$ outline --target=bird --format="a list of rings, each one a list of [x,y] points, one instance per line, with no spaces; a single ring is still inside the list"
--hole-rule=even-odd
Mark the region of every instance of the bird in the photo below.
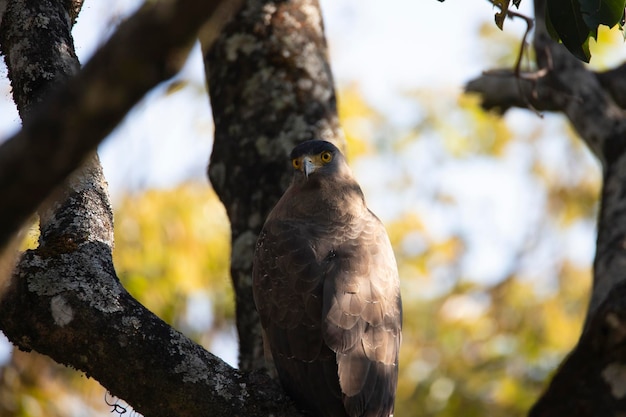
[[[290,185],[266,218],[254,251],[252,281],[253,294],[262,327],[265,356],[273,363],[281,385],[301,411],[316,417],[387,417],[393,414],[398,375],[398,358],[402,335],[402,306],[397,265],[388,235],[382,223],[368,208],[362,191],[340,150],[328,141],[310,140],[297,145],[290,154],[293,175]]]

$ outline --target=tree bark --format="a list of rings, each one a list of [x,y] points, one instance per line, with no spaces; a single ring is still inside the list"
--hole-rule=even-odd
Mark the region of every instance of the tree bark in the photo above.
[[[175,330],[147,310],[127,293],[116,278],[111,259],[110,247],[100,241],[89,241],[75,247],[69,242],[51,249],[27,252],[21,265],[30,265],[20,269],[0,304],[0,324],[7,337],[22,350],[36,350],[52,357],[55,361],[81,370],[98,381],[113,394],[125,400],[137,411],[146,416],[222,416],[231,415],[264,416],[271,414],[279,416],[298,416],[279,387],[264,374],[239,372]]]
[[[528,414],[533,417],[562,415],[577,416],[618,415],[626,411],[626,351],[623,343],[626,338],[626,116],[623,107],[626,102],[626,88],[623,79],[624,66],[599,74],[590,71],[563,47],[550,39],[546,29],[544,16],[545,0],[535,0],[536,30],[533,44],[538,68],[546,73],[534,82],[516,79],[512,71],[490,72],[468,83],[466,91],[480,93],[485,109],[496,108],[503,111],[511,107],[526,107],[529,101],[536,109],[562,112],[568,119],[580,137],[602,163],[603,181],[592,294],[583,331],[577,345],[564,361],[545,392]]]
[[[236,312],[240,347],[239,366],[241,370],[252,370],[264,367],[260,324],[253,300],[251,286],[252,259],[257,237],[267,215],[283,193],[289,183],[288,154],[297,143],[314,138],[328,140],[342,147],[344,139],[338,123],[334,85],[329,63],[321,13],[317,0],[270,1],[266,0],[248,0],[244,7],[224,30],[205,56],[205,65],[215,125],[214,145],[208,172],[211,183],[225,206],[231,223],[232,241],[231,274],[236,296]]]
[[[0,328],[15,345],[25,351],[36,350],[63,364],[76,368],[95,378],[112,393],[124,399],[138,411],[149,416],[198,415],[299,416],[277,384],[262,373],[242,373],[232,368],[172,328],[147,310],[129,295],[120,284],[112,265],[113,220],[102,170],[93,152],[96,146],[148,90],[178,72],[201,25],[216,9],[219,2],[186,0],[157,2],[146,6],[121,26],[114,36],[74,78],[79,65],[74,54],[70,30],[81,1],[46,1],[14,0],[3,10],[0,43],[8,65],[16,102],[24,121],[24,129],[0,147],[0,248],[5,245],[23,221],[40,205],[41,235],[38,248],[25,253],[10,280],[0,286]],[[65,184],[41,207],[43,200],[66,178]],[[69,174],[82,164],[86,164],[69,178]]]

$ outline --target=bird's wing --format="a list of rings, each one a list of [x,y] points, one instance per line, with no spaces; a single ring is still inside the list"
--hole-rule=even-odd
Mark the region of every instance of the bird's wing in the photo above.
[[[341,392],[338,381],[335,354],[323,343],[321,327],[322,294],[325,263],[319,261],[314,247],[300,224],[270,219],[265,225],[258,241],[253,266],[253,293],[265,335],[271,347],[272,357],[283,386],[295,400],[306,404],[320,416],[346,416],[341,399]]]
[[[370,214],[362,223],[357,236],[346,239],[334,249],[334,255],[325,276],[323,287],[322,328],[325,343],[336,353],[340,386],[344,396],[344,404],[349,416],[387,416],[392,413],[397,381],[398,354],[401,338],[402,309],[400,298],[397,268],[390,242],[383,226],[374,215]],[[353,229],[342,233],[355,233]],[[336,235],[343,231],[337,230]]]

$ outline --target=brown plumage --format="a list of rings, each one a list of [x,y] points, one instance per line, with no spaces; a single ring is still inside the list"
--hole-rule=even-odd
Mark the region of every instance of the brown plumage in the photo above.
[[[401,338],[402,311],[396,263],[388,237],[382,223],[367,208],[362,192],[340,151],[334,145],[324,141],[308,141],[296,147],[291,155],[294,172],[292,183],[269,215],[257,243],[253,267],[253,292],[264,330],[266,355],[272,357],[283,387],[303,410],[315,416],[334,417],[384,417],[393,413],[398,367],[398,355]]]

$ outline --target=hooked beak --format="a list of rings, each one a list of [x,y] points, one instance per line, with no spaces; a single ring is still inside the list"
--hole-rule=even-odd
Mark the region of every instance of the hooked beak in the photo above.
[[[303,165],[303,167],[302,168],[306,178],[308,179],[309,175],[315,171],[316,167],[315,163],[313,161],[311,157],[305,156],[302,161]]]

